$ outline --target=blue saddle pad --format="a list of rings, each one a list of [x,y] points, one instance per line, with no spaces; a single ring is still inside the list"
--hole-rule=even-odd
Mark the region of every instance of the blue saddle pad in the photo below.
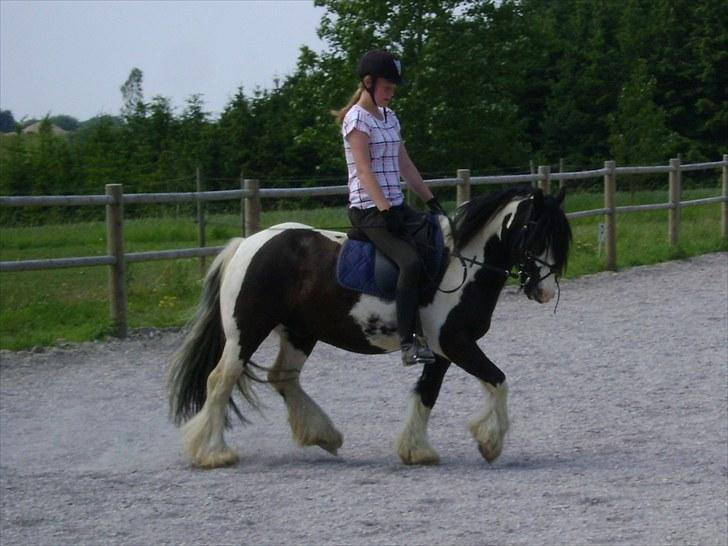
[[[337,280],[340,285],[346,288],[389,300],[395,299],[397,281],[399,272],[397,265],[385,256],[369,241],[354,239],[347,239],[342,246],[338,257],[336,271]],[[428,214],[425,220],[427,229],[423,231],[423,239],[416,238],[418,249],[423,260],[426,272],[423,282],[432,286],[424,288],[436,289],[431,281],[438,278],[442,262],[442,257],[444,245],[442,232],[435,214]]]

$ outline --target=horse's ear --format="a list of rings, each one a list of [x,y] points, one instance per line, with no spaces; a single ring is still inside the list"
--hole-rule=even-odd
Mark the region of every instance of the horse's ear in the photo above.
[[[566,191],[566,187],[561,187],[555,196],[555,200],[557,205],[561,208],[563,209],[563,204],[565,196]]]

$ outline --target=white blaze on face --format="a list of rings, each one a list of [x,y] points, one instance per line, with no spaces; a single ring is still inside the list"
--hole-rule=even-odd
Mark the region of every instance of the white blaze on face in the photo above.
[[[544,264],[554,264],[552,253],[548,250],[537,258],[541,261],[537,264],[539,267],[539,277],[541,278],[549,276],[539,283],[537,290],[537,300],[541,303],[546,303],[550,301],[554,298],[557,289],[555,275],[549,273],[550,269],[548,265]]]

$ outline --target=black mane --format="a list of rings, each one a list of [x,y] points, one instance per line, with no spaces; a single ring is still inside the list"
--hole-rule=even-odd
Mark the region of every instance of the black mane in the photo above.
[[[516,198],[524,198],[538,194],[540,205],[535,209],[531,219],[535,224],[532,250],[539,253],[547,248],[551,249],[555,266],[561,273],[565,270],[572,238],[570,225],[561,207],[563,195],[558,198],[551,195],[543,195],[540,190],[534,190],[529,187],[515,187],[476,197],[458,208],[455,215],[453,237],[455,249],[460,250],[470,241],[487,222],[505,206]]]
[[[542,238],[541,247],[551,249],[554,263],[562,274],[565,270],[567,265],[569,252],[572,240],[572,234],[570,225],[560,205],[552,195],[546,195],[544,198],[544,204],[541,213],[537,219],[536,231]]]
[[[494,216],[500,209],[517,197],[524,197],[531,194],[531,188],[515,187],[476,197],[460,206],[455,213],[454,221],[455,229],[453,235],[455,249],[460,250],[469,242],[488,220]]]

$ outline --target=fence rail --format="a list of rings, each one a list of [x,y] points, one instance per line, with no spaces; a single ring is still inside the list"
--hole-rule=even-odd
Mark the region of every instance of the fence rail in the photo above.
[[[110,311],[116,336],[123,337],[127,334],[125,268],[126,263],[201,257],[201,267],[205,257],[216,255],[224,247],[205,247],[204,202],[239,200],[241,204],[241,231],[246,238],[260,229],[261,199],[345,195],[349,192],[346,185],[303,188],[260,188],[259,181],[241,178],[241,189],[221,191],[201,191],[201,175],[197,170],[198,191],[185,193],[124,194],[120,184],[106,185],[106,195],[56,196],[0,196],[0,207],[53,206],[106,206],[107,255],[81,257],[0,262],[0,272],[14,272],[74,267],[109,266],[109,295]],[[469,169],[458,169],[455,178],[430,179],[425,182],[431,187],[457,187],[457,205],[469,200],[472,185],[534,184],[549,192],[551,181],[564,182],[604,177],[604,208],[567,213],[570,219],[604,216],[606,260],[608,269],[616,270],[616,226],[618,214],[635,212],[667,210],[669,214],[667,236],[671,244],[677,244],[680,230],[680,210],[685,207],[721,203],[721,235],[728,239],[728,155],[724,155],[722,161],[690,164],[682,164],[679,159],[672,159],[667,166],[633,166],[617,167],[614,161],[606,161],[603,168],[583,171],[551,173],[550,166],[539,166],[537,173],[514,175],[480,176],[471,177]],[[132,253],[124,253],[124,205],[196,203],[198,207],[198,247],[192,248]],[[668,174],[668,202],[644,205],[616,206],[617,175]],[[722,169],[722,192],[720,196],[686,201],[681,201],[683,172],[718,169]]]

